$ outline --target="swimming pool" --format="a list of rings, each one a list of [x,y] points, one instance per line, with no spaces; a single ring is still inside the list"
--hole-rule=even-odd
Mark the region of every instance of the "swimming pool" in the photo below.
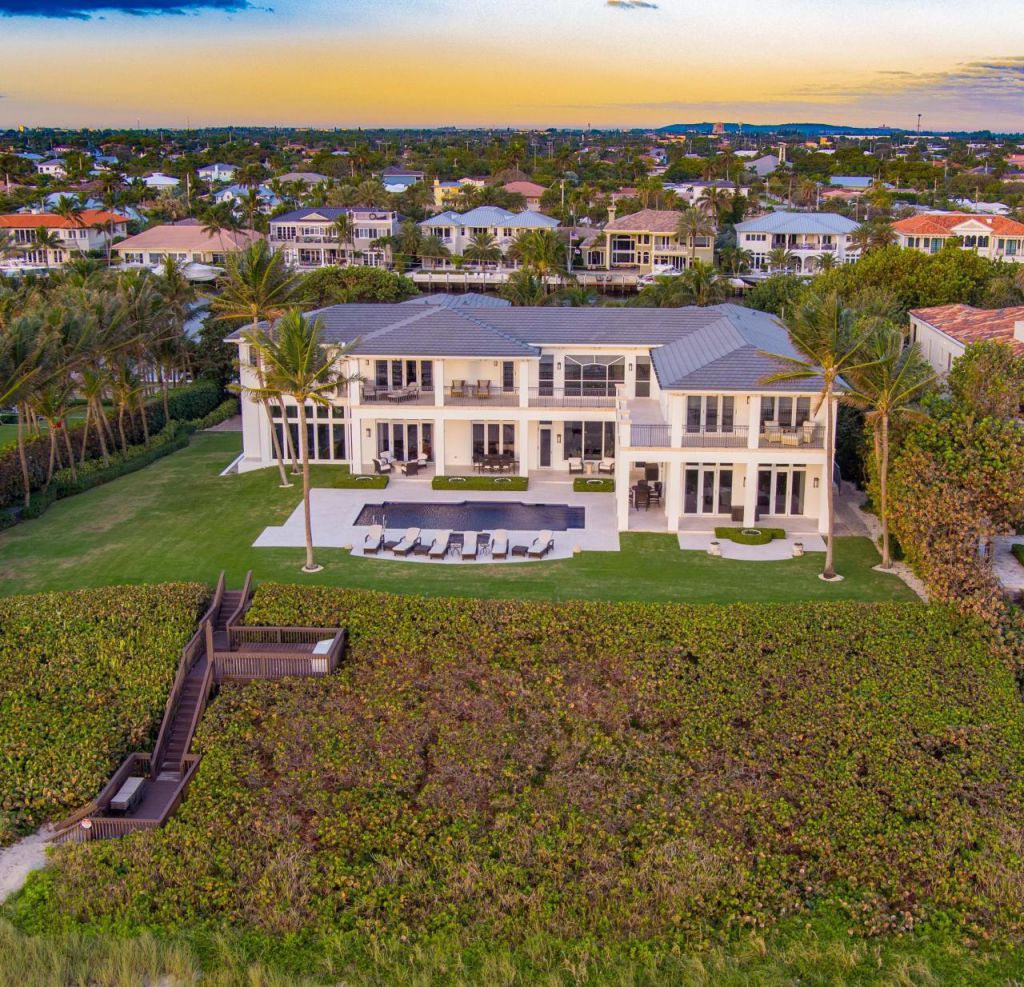
[[[390,529],[417,527],[434,530],[479,531],[500,529],[525,531],[581,529],[585,527],[585,508],[562,505],[464,501],[459,503],[442,503],[388,502],[364,505],[355,522],[356,525],[384,524]]]

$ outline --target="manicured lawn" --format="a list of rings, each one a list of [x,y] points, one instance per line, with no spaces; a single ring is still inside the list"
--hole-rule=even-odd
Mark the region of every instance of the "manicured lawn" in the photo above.
[[[743,601],[785,602],[823,600],[915,600],[913,594],[895,577],[873,572],[879,556],[867,539],[838,539],[837,568],[847,579],[831,586],[819,581],[820,555],[768,564],[711,559],[700,553],[680,551],[674,537],[657,534],[624,535],[621,553],[586,553],[567,561],[509,566],[440,566],[354,558],[341,549],[317,551],[317,559],[326,568],[314,577],[301,574],[302,554],[298,549],[252,549],[251,544],[266,526],[282,524],[300,502],[300,487],[279,490],[275,470],[222,478],[217,475],[241,449],[238,433],[208,433],[196,436],[190,447],[131,475],[84,494],[56,503],[43,517],[0,533],[0,595],[128,583],[198,580],[213,583],[220,569],[227,570],[230,585],[240,585],[246,569],[252,569],[257,579],[348,586],[433,596],[448,595],[488,598],[634,600],[716,603]],[[314,469],[314,482],[329,486],[333,468]]]

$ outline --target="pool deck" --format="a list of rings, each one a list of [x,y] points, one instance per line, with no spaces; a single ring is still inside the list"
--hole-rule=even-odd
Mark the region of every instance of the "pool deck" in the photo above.
[[[361,555],[368,526],[354,523],[364,506],[391,502],[437,504],[473,501],[496,503],[551,504],[586,508],[585,528],[553,532],[555,547],[546,559],[568,558],[576,551],[620,551],[614,495],[607,493],[576,493],[570,481],[531,478],[528,491],[433,490],[429,477],[395,477],[386,489],[313,489],[310,495],[314,546],[325,548],[352,548],[352,555]],[[303,512],[301,503],[282,526],[266,528],[252,545],[256,548],[301,547],[305,544]],[[536,536],[537,530],[523,531],[509,529],[510,546],[529,545]],[[435,529],[423,528],[421,540],[429,545],[437,533]],[[402,532],[388,527],[388,539],[397,538]],[[457,558],[431,564],[465,564]],[[427,562],[426,557],[408,556],[408,561]],[[393,559],[390,552],[381,552],[380,559]],[[527,561],[521,558],[510,559],[509,564]],[[489,555],[479,561],[491,563]]]

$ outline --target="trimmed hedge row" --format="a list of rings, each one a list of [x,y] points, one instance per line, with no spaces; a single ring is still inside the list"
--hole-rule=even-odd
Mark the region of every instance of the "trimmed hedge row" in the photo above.
[[[238,409],[238,399],[230,399],[225,401],[206,416],[193,422],[178,423],[172,420],[151,438],[149,447],[142,445],[130,446],[127,452],[117,452],[110,455],[108,465],[100,459],[91,459],[76,467],[75,475],[67,468],[56,472],[48,489],[33,493],[28,508],[0,511],[0,530],[13,526],[23,520],[38,518],[56,501],[88,490],[134,472],[171,453],[186,447],[195,431],[211,427],[235,415]]]
[[[583,478],[577,477],[573,483],[573,488],[574,492],[592,493],[607,493],[614,492],[615,487],[615,483],[614,479],[608,478]]]
[[[168,397],[168,408],[171,420],[180,422],[199,421],[217,409],[222,397],[220,388],[214,381],[200,380],[189,385],[172,390]],[[23,497],[24,489],[18,452],[15,444],[0,450],[0,508],[19,503]],[[49,466],[50,440],[47,434],[26,441],[26,450],[32,491],[40,490],[44,486]],[[151,434],[161,431],[168,422],[165,418],[162,397],[158,396],[147,403],[147,422]],[[125,417],[125,432],[130,445],[141,443],[145,437],[138,414]],[[95,426],[90,426],[90,435],[87,448],[87,461],[102,456]],[[77,424],[69,427],[68,431],[77,458],[80,452],[84,425]],[[62,443],[61,454],[67,455]]]
[[[335,476],[332,476],[330,484],[332,488],[343,489],[385,489],[389,484],[389,476],[384,474],[354,474],[346,472],[342,472]]]
[[[645,940],[688,950],[715,931],[758,929],[784,916],[826,905],[845,915],[850,931],[902,933],[932,919],[971,939],[1014,938],[1024,934],[1024,884],[1019,865],[1019,817],[1024,798],[1024,720],[1012,671],[985,645],[977,624],[942,609],[911,605],[692,606],[420,599],[343,589],[263,585],[247,618],[252,623],[349,627],[352,645],[338,676],[225,688],[200,727],[204,762],[187,800],[169,827],[102,846],[64,847],[34,921],[76,920],[169,930],[183,925],[228,926],[279,940],[332,941],[467,933],[480,943],[521,942],[529,936],[608,943]]]
[[[514,491],[519,492],[528,490],[529,482],[527,477],[513,476],[500,477],[474,476],[461,477],[451,476],[434,477],[432,481],[432,489],[437,490],[456,491],[460,490],[477,491]]]
[[[199,584],[167,584],[0,598],[0,846],[44,821],[66,814],[94,797],[125,754],[145,748],[155,732],[180,655],[210,591]]]

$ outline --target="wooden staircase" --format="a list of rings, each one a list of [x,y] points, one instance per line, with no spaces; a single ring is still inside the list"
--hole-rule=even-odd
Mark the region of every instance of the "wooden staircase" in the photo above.
[[[252,574],[248,573],[242,590],[226,591],[222,572],[210,605],[182,653],[175,678],[167,699],[158,738],[151,754],[131,753],[94,801],[51,828],[53,842],[80,842],[121,836],[138,829],[161,827],[176,809],[199,765],[200,757],[189,753],[195,733],[216,684],[225,681],[240,681],[291,676],[332,674],[341,660],[347,636],[343,629],[266,627],[244,627],[239,625],[252,600]],[[141,801],[126,812],[114,811],[119,791],[129,778],[146,778]],[[327,650],[317,650],[318,642]]]

